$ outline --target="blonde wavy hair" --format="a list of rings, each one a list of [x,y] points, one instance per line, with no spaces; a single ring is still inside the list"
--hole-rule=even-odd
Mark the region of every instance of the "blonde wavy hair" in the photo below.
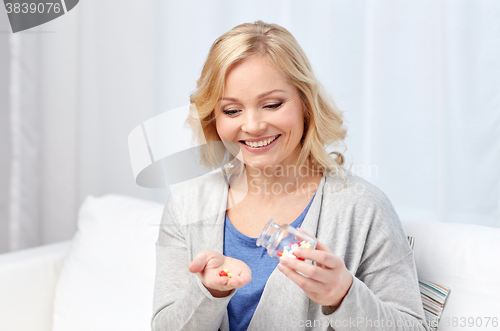
[[[190,114],[185,124],[194,131],[193,140],[201,144],[206,140],[208,145],[201,155],[201,163],[213,168],[230,162],[230,169],[240,169],[235,171],[241,171],[242,163],[235,157],[232,161],[230,154],[222,143],[209,143],[221,141],[216,129],[216,106],[223,95],[226,75],[234,65],[253,55],[264,56],[272,66],[281,73],[290,84],[296,87],[302,101],[304,116],[304,132],[301,142],[302,148],[296,165],[304,165],[309,159],[312,170],[338,174],[345,180],[345,175],[342,167],[345,159],[341,152],[328,153],[325,148],[332,145],[345,145],[346,129],[343,123],[343,113],[337,107],[316,78],[305,54],[296,40],[288,30],[276,24],[270,24],[259,20],[253,23],[246,23],[237,26],[217,39],[211,47],[200,77],[197,81],[197,88],[190,96]]]

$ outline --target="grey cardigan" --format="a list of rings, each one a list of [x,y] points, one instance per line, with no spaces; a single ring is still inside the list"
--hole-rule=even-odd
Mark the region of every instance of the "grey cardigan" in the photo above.
[[[339,308],[334,312],[311,301],[301,289],[276,268],[270,276],[249,326],[248,330],[427,330],[412,250],[409,246],[398,217],[386,195],[373,185],[359,177],[348,173],[346,187],[340,190],[345,182],[338,176],[325,174],[320,183],[315,197],[301,227],[316,237],[344,260],[346,267],[354,277],[353,283]],[[222,252],[228,186],[220,171],[196,179],[174,190],[165,206],[156,247],[157,260],[152,321],[153,331],[182,330],[205,331],[216,330],[229,331],[227,305],[235,291],[228,297],[214,298],[203,285],[197,276],[188,271],[188,265],[200,251],[208,249]]]

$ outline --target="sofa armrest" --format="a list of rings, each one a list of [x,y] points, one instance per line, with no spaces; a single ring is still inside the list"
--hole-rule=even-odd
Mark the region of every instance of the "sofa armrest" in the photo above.
[[[500,273],[500,229],[470,224],[431,222],[402,221],[406,234],[415,238],[414,255],[419,279],[434,282],[450,289],[445,305],[439,326],[439,331],[457,330],[462,329],[451,322],[458,320],[458,326],[466,319],[469,330],[499,330],[492,323],[493,319],[499,320],[499,308],[500,286],[498,280]],[[473,320],[473,326],[469,324]]]
[[[32,248],[0,255],[0,330],[6,330],[15,331],[19,330],[28,331],[50,331],[52,327],[52,321],[53,305],[56,286],[65,257],[71,245],[71,241],[64,241],[58,243]]]

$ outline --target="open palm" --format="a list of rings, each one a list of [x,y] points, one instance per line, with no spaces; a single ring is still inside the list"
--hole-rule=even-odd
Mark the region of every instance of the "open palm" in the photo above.
[[[190,264],[188,268],[191,273],[196,273],[204,285],[210,292],[213,296],[221,297],[229,295],[233,289],[239,288],[248,283],[251,279],[251,271],[247,264],[240,260],[225,256],[217,252],[210,250],[206,250],[199,253]],[[232,277],[220,276],[219,273],[226,268],[230,274],[231,272]]]

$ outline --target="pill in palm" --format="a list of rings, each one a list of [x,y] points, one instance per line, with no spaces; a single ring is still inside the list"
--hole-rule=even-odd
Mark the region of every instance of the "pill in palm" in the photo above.
[[[232,276],[232,274],[228,272],[228,269],[223,269],[223,270],[219,272],[219,276],[223,277],[227,277],[231,278]]]

